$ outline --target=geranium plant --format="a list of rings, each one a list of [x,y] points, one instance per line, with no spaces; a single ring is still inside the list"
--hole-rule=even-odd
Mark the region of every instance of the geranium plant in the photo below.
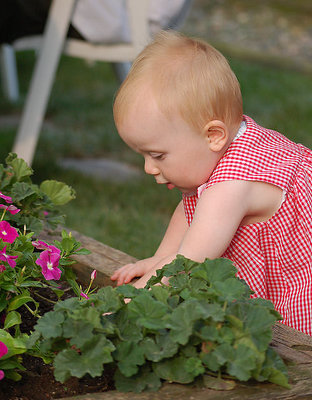
[[[251,291],[246,284],[235,277],[236,269],[228,259],[207,260],[203,263],[196,263],[179,255],[174,261],[157,272],[157,276],[150,279],[145,289],[137,289],[129,284],[114,288],[105,286],[81,301],[77,298],[71,298],[57,303],[53,311],[46,313],[38,322],[28,344],[30,348],[36,345],[40,353],[53,359],[56,380],[64,382],[72,376],[81,377],[88,374],[94,377],[102,375],[105,370],[115,369],[115,386],[120,391],[158,390],[164,381],[188,384],[194,382],[215,389],[232,389],[236,380],[246,381],[252,379],[259,381],[270,381],[288,388],[287,371],[282,360],[269,345],[272,338],[272,325],[281,318],[270,301],[250,298]],[[161,284],[164,277],[169,278],[169,286]]]
[[[40,291],[43,288],[53,292],[60,299],[64,293],[64,288],[71,288],[79,297],[80,289],[70,265],[75,262],[70,257],[75,254],[88,254],[87,250],[80,248],[80,243],[75,240],[70,233],[63,230],[61,240],[50,244],[40,240],[40,234],[44,228],[53,229],[65,221],[58,208],[75,197],[73,189],[61,182],[51,180],[45,181],[38,185],[31,182],[32,169],[21,159],[14,154],[10,154],[6,160],[6,165],[0,165],[0,378],[6,377],[17,380],[21,377],[18,371],[23,369],[21,354],[28,352],[35,354],[35,349],[27,350],[26,345],[29,335],[21,330],[22,321],[22,312],[40,319],[39,305]]]

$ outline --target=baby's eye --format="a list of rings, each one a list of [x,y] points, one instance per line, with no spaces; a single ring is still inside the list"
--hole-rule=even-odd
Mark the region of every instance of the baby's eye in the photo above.
[[[152,152],[149,153],[150,155],[153,159],[157,159],[159,160],[163,159],[164,155],[164,153]]]

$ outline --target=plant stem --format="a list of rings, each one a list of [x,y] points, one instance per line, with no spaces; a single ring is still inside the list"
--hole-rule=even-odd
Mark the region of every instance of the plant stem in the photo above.
[[[24,305],[33,316],[37,317],[36,312],[37,311],[33,311],[27,304],[24,304]]]
[[[4,210],[1,217],[0,221],[2,221],[3,220],[6,213],[6,209],[4,209]]]
[[[35,295],[44,300],[53,304],[56,304],[57,302],[50,299],[46,298],[38,293],[36,292],[34,292],[34,296]]]

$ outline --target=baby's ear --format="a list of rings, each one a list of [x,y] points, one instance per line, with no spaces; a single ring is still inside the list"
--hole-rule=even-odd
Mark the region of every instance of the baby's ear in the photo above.
[[[222,121],[218,120],[212,120],[206,124],[203,130],[203,134],[204,134],[209,144],[211,151],[218,152],[224,149],[224,148],[227,144],[229,139],[229,131],[227,127]]]

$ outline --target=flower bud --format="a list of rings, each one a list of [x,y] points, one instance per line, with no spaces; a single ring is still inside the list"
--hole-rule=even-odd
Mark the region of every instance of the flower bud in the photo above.
[[[96,279],[96,277],[97,271],[95,270],[93,270],[91,274],[91,279],[92,281]]]

